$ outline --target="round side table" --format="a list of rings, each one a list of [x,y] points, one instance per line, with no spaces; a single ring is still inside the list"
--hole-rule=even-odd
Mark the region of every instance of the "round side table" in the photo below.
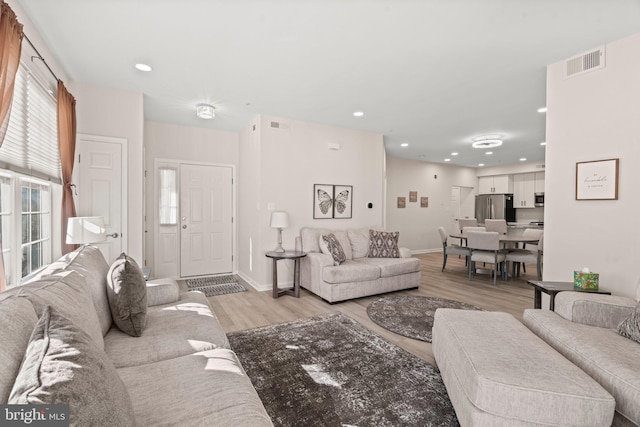
[[[273,298],[277,298],[283,294],[291,295],[299,299],[300,287],[300,259],[308,255],[304,252],[300,251],[292,251],[278,252],[272,251],[265,254],[268,258],[273,258]],[[278,289],[277,276],[277,260],[288,259],[294,260],[294,268],[293,287],[286,289]]]

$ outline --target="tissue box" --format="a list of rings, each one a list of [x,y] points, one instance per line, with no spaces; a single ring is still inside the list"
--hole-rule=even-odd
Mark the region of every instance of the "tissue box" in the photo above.
[[[599,273],[584,273],[580,271],[574,271],[574,287],[578,289],[593,290],[598,290],[599,282]]]

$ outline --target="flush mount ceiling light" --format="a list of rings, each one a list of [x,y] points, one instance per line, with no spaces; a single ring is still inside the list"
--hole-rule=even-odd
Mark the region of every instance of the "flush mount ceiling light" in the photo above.
[[[471,140],[473,140],[472,147],[477,148],[492,148],[497,147],[502,145],[501,135],[486,135],[482,136],[476,137]]]
[[[212,105],[203,103],[202,104],[198,104],[196,108],[196,113],[197,117],[204,119],[213,119],[215,116],[215,109]]]
[[[135,63],[135,68],[141,71],[148,72],[152,71],[152,67],[146,64],[141,63],[137,63],[136,65]]]

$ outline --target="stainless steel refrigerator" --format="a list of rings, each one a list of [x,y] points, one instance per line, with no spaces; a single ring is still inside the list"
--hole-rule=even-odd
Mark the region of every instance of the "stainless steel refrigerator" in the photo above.
[[[515,222],[516,217],[513,205],[513,194],[491,194],[489,195],[477,195],[475,202],[475,216],[479,224],[484,224],[486,219],[504,219],[508,222]]]

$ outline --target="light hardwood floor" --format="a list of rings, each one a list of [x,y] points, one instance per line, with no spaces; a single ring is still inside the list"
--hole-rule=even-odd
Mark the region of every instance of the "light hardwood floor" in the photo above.
[[[371,321],[365,312],[369,303],[380,297],[380,295],[332,304],[327,302],[302,288],[300,299],[285,295],[273,300],[270,292],[259,292],[247,285],[248,292],[209,297],[209,301],[225,331],[229,332],[285,322],[326,313],[340,312],[350,317],[388,340],[431,364],[435,364],[430,343],[404,337],[388,331]],[[404,294],[437,297],[455,300],[475,305],[491,311],[502,311],[510,313],[520,320],[524,309],[533,307],[533,287],[525,282],[536,278],[536,265],[528,265],[527,273],[522,273],[520,278],[511,278],[507,281],[498,280],[495,286],[488,275],[476,275],[468,282],[464,260],[453,256],[449,257],[445,272],[441,272],[442,260],[442,252],[416,255],[421,261],[422,278],[419,289],[397,292],[389,295]]]

